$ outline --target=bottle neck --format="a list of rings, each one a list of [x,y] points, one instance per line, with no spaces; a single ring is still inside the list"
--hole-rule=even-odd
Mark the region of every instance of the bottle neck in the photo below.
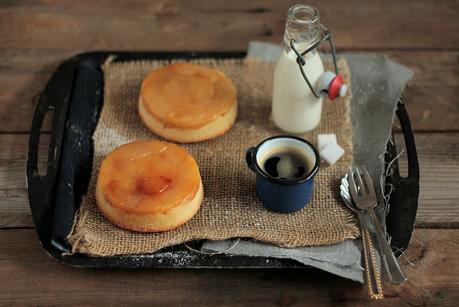
[[[289,8],[286,21],[283,42],[284,49],[288,52],[291,50],[290,45],[291,39],[295,40],[297,48],[301,53],[312,45],[319,39],[321,31],[320,18],[319,11],[313,6],[302,4],[298,4]]]

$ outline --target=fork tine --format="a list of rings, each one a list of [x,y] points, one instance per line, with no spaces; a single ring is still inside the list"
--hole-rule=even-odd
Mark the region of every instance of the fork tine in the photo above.
[[[361,192],[361,195],[363,195],[367,194],[367,192],[364,184],[362,180],[362,177],[359,170],[359,167],[354,167],[355,173],[356,173],[358,189],[359,188]]]
[[[352,199],[355,201],[359,197],[358,194],[356,185],[354,179],[353,171],[351,167],[348,172],[348,176],[349,190],[351,194]]]
[[[375,195],[375,191],[372,180],[366,168],[364,167],[361,168],[364,178],[364,179],[368,189],[368,193],[372,195]]]

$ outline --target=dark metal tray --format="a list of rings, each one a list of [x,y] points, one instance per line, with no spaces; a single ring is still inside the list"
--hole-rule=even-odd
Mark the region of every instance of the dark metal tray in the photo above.
[[[38,99],[30,134],[27,165],[27,177],[29,200],[35,227],[42,245],[52,258],[63,264],[78,267],[146,268],[155,267],[196,268],[263,268],[306,267],[292,260],[271,258],[224,255],[206,255],[194,252],[182,245],[167,248],[152,254],[103,257],[91,257],[84,254],[68,254],[69,247],[65,239],[71,230],[75,214],[88,187],[92,166],[93,148],[92,137],[103,102],[103,74],[99,66],[111,55],[116,55],[116,61],[127,61],[145,59],[239,58],[245,57],[245,53],[143,52],[94,52],[78,55],[62,63],[56,70]],[[393,162],[394,170],[388,180],[395,188],[390,201],[391,209],[386,221],[389,234],[392,236],[392,245],[405,249],[410,240],[417,208],[419,188],[419,169],[414,139],[407,112],[401,100],[398,106],[397,114],[403,131],[408,159],[408,177],[401,178],[398,171],[398,164]],[[48,150],[47,173],[43,175],[38,174],[38,147],[40,140],[40,132],[45,113],[54,111],[50,141]],[[390,161],[396,156],[395,142],[389,142],[386,160]]]

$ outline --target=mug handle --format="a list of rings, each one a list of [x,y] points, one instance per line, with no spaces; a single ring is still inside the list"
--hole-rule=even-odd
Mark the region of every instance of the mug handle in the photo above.
[[[248,149],[247,148],[246,155],[246,163],[249,168],[253,171],[255,172],[255,168],[253,160],[254,154],[256,150],[256,147],[252,147]]]

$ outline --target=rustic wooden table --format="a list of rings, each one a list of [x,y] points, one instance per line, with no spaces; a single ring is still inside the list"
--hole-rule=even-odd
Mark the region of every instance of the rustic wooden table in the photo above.
[[[0,305],[23,304],[37,305],[70,303],[78,305],[116,303],[207,305],[303,305],[330,304],[369,305],[365,286],[316,270],[97,270],[68,268],[52,261],[38,243],[28,204],[25,175],[26,147],[34,107],[33,96],[40,92],[59,63],[75,54],[92,50],[149,50],[242,51],[252,39],[280,43],[287,9],[294,1],[143,1],[33,1],[0,1],[0,281]],[[416,226],[411,244],[401,261],[410,280],[401,286],[385,285],[386,304],[456,305],[459,298],[459,205],[459,1],[398,1],[394,0],[358,1],[326,1],[308,0],[320,9],[323,22],[332,30],[337,50],[385,53],[397,61],[413,69],[416,75],[406,90],[405,98],[415,132],[421,168],[421,191]],[[51,127],[48,122],[44,128],[45,139]],[[44,154],[39,161],[46,163]]]

